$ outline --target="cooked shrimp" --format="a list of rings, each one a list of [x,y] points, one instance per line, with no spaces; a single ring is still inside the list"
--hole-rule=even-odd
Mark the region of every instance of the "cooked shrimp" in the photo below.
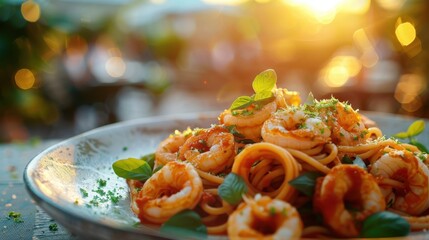
[[[413,153],[405,150],[392,150],[382,156],[372,166],[370,171],[379,181],[380,187],[387,202],[391,203],[391,208],[401,211],[414,216],[422,213],[429,208],[429,171],[427,166],[422,163]]]
[[[281,88],[276,88],[274,94],[276,99],[277,109],[281,108],[285,108],[288,106],[297,106],[300,104],[301,100],[298,92],[294,91],[288,91],[287,89]]]
[[[235,126],[238,132],[242,134],[244,138],[251,139],[255,141],[260,141],[261,136],[259,130],[254,131],[255,128],[260,128],[264,122],[266,120],[270,117],[272,113],[276,111],[277,106],[275,100],[265,105],[258,109],[256,105],[252,104],[246,109],[238,113],[229,109],[222,112],[219,116],[219,120],[220,124],[224,124],[226,126]],[[243,114],[245,110],[246,114]]]
[[[362,168],[356,165],[344,165],[335,166],[324,178],[319,178],[316,185],[316,189],[313,203],[316,210],[321,212],[325,223],[336,233],[340,236],[345,237],[357,237],[359,234],[359,222],[362,222],[365,218],[374,213],[385,209],[385,201],[374,177]],[[347,204],[351,207],[349,211],[346,207]]]
[[[290,107],[279,110],[275,113],[267,120],[264,122],[261,133],[264,141],[272,143],[282,147],[301,150],[305,149],[309,149],[321,144],[327,143],[330,139],[331,132],[327,125],[323,122],[321,118],[315,115],[309,116],[304,110],[303,106],[299,107]]]
[[[324,100],[317,102],[316,107],[320,113],[323,119],[325,119],[332,132],[331,136],[332,142],[338,145],[356,145],[362,143],[366,141],[366,137],[367,129],[362,119],[360,114],[349,105],[345,103],[341,102],[333,98],[328,100]]]
[[[191,164],[177,161],[172,161],[163,166],[160,170],[151,176],[144,184],[135,200],[135,204],[138,206],[138,216],[141,221],[147,221],[155,223],[162,223],[166,221],[175,214],[186,209],[192,209],[198,204],[203,193],[203,186],[202,181],[195,169]]]
[[[207,172],[218,173],[231,166],[233,162],[236,153],[234,136],[221,126],[217,125],[207,129],[202,129],[194,134],[194,135],[188,138],[182,146],[178,153],[178,160],[185,160],[193,164],[198,169]]]
[[[273,199],[267,196],[256,195],[254,199],[244,198],[245,202],[240,204],[239,206],[229,217],[227,225],[228,237],[231,239],[300,239],[303,225],[299,214],[295,208],[288,203],[281,200]]]
[[[189,129],[183,132],[176,131],[175,134],[173,134],[168,137],[159,144],[155,152],[155,165],[157,166],[164,165],[171,161],[175,161],[177,159],[177,155],[180,148],[191,134],[191,130]]]

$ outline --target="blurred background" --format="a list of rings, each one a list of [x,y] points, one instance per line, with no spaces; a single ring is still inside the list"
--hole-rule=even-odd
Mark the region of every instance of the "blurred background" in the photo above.
[[[421,0],[174,0],[44,0],[36,1],[0,0],[0,142],[24,141],[29,139],[64,138],[110,123],[148,116],[227,109],[236,96],[252,94],[251,83],[255,75],[268,68],[274,69],[278,76],[277,86],[300,92],[304,100],[311,91],[316,98],[336,97],[363,111],[375,111],[429,118],[428,86],[429,74],[429,1]]]

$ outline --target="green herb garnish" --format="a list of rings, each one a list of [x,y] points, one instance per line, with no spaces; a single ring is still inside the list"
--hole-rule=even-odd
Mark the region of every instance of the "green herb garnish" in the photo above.
[[[322,174],[318,172],[305,172],[296,178],[289,181],[289,184],[300,192],[308,196],[313,196],[316,183],[316,179],[322,176]]]
[[[52,231],[58,231],[58,227],[56,223],[51,224],[49,226],[49,230]]]
[[[367,238],[377,238],[394,237],[405,236],[409,234],[410,230],[410,225],[405,219],[398,215],[394,213],[386,211],[381,211],[383,212],[378,212],[371,215],[364,220],[362,226],[360,237]]]
[[[99,187],[105,187],[107,183],[107,181],[103,179],[97,179],[97,183],[99,184]]]
[[[417,147],[420,151],[424,152],[429,153],[428,149],[421,143],[416,139],[416,135],[417,136],[423,132],[425,128],[425,121],[423,120],[416,120],[409,126],[406,132],[399,132],[393,135],[393,137],[401,139],[408,139],[409,143]]]
[[[147,154],[141,157],[140,159],[147,162],[152,170],[154,168],[155,158],[155,154],[153,153],[149,153],[151,154]]]
[[[116,175],[123,178],[128,179],[130,179],[142,181],[146,181],[152,174],[152,169],[149,164],[145,161],[140,159],[132,158],[127,158],[129,159],[125,159],[119,160],[113,163],[112,167]]]
[[[12,220],[16,223],[21,223],[25,221],[21,218],[21,213],[13,211],[11,211],[10,213],[9,211],[8,218],[10,219],[14,219]]]
[[[203,239],[207,238],[207,228],[203,223],[201,217],[195,212],[191,210],[185,210],[180,212],[173,216],[168,220],[164,223],[162,225],[160,229],[161,232],[171,236],[175,236],[175,238],[190,239]]]
[[[218,191],[220,197],[227,202],[232,205],[235,205],[239,203],[242,199],[242,195],[246,193],[248,190],[247,186],[245,182],[242,177],[234,173],[229,173],[225,178],[222,184],[219,186]]]
[[[252,83],[252,87],[255,93],[251,96],[241,96],[234,100],[229,109],[233,111],[236,110],[243,110],[243,113],[240,112],[240,114],[246,114],[250,115],[253,114],[253,111],[244,111],[248,106],[254,105],[258,109],[270,102],[274,100],[273,90],[276,86],[277,77],[275,71],[271,69],[269,69],[262,72],[256,76]]]
[[[85,189],[81,188],[80,187],[80,191],[81,193],[83,198],[84,198],[88,197],[88,193]]]

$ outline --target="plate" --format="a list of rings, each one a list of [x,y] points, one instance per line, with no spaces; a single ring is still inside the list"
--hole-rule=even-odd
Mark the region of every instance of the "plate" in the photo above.
[[[153,153],[160,141],[176,130],[183,130],[189,127],[208,127],[217,121],[218,112],[207,112],[146,118],[113,124],[101,127],[58,143],[43,151],[31,160],[24,171],[24,180],[28,191],[37,204],[59,223],[72,233],[86,239],[119,239],[123,240],[143,238],[148,239],[171,238],[171,236],[162,235],[155,226],[144,226],[138,223],[138,219],[131,210],[127,187],[124,179],[117,177],[111,167],[116,160],[132,157],[140,157],[149,153]],[[396,115],[367,112],[362,112],[376,122],[386,136],[390,136],[400,131],[405,131],[415,119]],[[424,133],[418,136],[418,140],[429,147],[429,131],[427,127]]]

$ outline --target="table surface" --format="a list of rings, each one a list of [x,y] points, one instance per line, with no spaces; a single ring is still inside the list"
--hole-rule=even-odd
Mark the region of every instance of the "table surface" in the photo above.
[[[78,239],[78,237],[74,236],[57,223],[39,207],[34,202],[27,192],[23,179],[23,173],[27,164],[32,158],[45,149],[60,141],[58,140],[51,140],[43,141],[35,139],[24,143],[20,143],[0,144],[0,164],[1,162],[0,172],[0,239],[46,239],[63,240]],[[11,212],[21,213],[21,217],[16,221],[8,215]],[[52,227],[57,226],[56,230]]]

